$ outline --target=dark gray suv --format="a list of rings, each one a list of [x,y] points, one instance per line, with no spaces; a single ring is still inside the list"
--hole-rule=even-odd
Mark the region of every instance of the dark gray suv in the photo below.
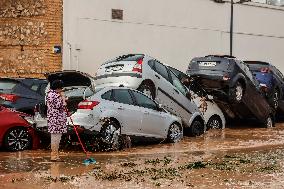
[[[252,116],[263,122],[268,127],[273,126],[274,114],[268,103],[264,97],[257,81],[253,76],[246,64],[232,56],[209,55],[204,57],[199,57],[192,59],[187,70],[187,74],[189,75],[205,89],[207,93],[211,94],[218,101],[222,103],[217,104],[221,107],[227,107],[222,111],[227,112],[231,110],[230,117],[239,117],[244,118]]]

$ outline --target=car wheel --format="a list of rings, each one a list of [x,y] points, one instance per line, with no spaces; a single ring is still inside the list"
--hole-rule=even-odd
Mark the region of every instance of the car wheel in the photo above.
[[[117,150],[121,149],[121,131],[120,127],[117,123],[113,121],[108,121],[110,122],[106,122],[102,127],[101,132],[101,139],[102,143],[100,147],[103,147],[104,150]]]
[[[220,129],[224,128],[222,126],[222,121],[219,116],[215,116],[217,115],[213,116],[208,120],[207,125],[207,130],[212,129]]]
[[[242,85],[238,82],[237,82],[234,88],[233,94],[234,100],[234,101],[239,103],[239,101],[240,103],[242,99],[244,94],[244,90]]]
[[[30,148],[32,143],[32,139],[30,135],[26,129],[21,127],[17,127],[15,128],[9,129],[5,136],[4,141],[5,148],[10,151],[18,151],[25,150]]]
[[[145,83],[143,83],[138,89],[138,90],[147,96],[153,99],[155,99],[155,91],[154,87]]]
[[[196,120],[194,120],[190,127],[190,135],[193,136],[199,136],[203,134],[205,130],[203,122],[198,119]]]
[[[271,128],[275,126],[274,123],[274,121],[272,117],[270,116],[269,116],[264,123],[264,127],[267,128]]]
[[[179,142],[182,138],[183,137],[183,133],[182,129],[180,125],[176,123],[172,123],[174,124],[170,125],[168,132],[168,136],[167,137],[169,142],[171,143],[175,143]]]

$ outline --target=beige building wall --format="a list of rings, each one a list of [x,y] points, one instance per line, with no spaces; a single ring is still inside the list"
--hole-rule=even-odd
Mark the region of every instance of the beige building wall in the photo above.
[[[62,54],[53,54],[53,47],[56,45],[62,45],[62,0],[0,0],[0,77],[43,77],[43,73],[56,70],[62,70]]]
[[[63,68],[68,69],[77,69],[87,72],[91,74],[95,74],[97,68],[105,61],[116,56],[127,53],[145,53],[155,57],[166,63],[179,69],[185,71],[190,60],[196,56],[201,56],[209,54],[229,54],[230,5],[228,1],[222,5],[209,0],[142,0],[64,0],[64,30],[63,34],[64,42],[64,47]],[[282,61],[284,58],[283,48],[284,40],[284,8],[255,3],[247,3],[242,5],[235,5],[234,44],[234,55],[242,59],[264,60],[272,62],[284,72],[284,65]],[[123,20],[116,20],[112,19],[112,9],[119,9],[123,10]]]

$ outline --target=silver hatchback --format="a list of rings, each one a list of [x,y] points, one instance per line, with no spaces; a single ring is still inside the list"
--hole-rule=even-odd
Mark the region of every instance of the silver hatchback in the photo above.
[[[177,116],[181,117],[185,131],[193,136],[197,136],[203,134],[205,129],[203,117],[196,104],[192,101],[188,95],[188,90],[183,85],[174,73],[159,61],[149,56],[142,54],[127,54],[129,55],[124,55],[109,61],[101,65],[96,74],[95,80],[96,84],[96,89],[112,86],[122,86],[130,88],[137,89],[147,95],[154,99],[170,112]]]

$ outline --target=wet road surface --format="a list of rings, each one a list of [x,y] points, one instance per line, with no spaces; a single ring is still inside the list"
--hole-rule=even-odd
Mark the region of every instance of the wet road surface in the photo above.
[[[97,160],[97,164],[86,166],[81,163],[85,156],[80,152],[69,152],[65,151],[61,152],[61,157],[65,162],[50,163],[49,151],[45,150],[26,151],[13,153],[5,152],[0,152],[0,188],[178,188],[284,188],[284,123],[278,123],[275,128],[268,129],[264,128],[259,128],[259,125],[239,126],[222,130],[211,130],[204,135],[196,138],[185,138],[180,142],[176,144],[158,144],[143,146],[138,146],[118,152],[102,152],[92,153],[91,156]]]

